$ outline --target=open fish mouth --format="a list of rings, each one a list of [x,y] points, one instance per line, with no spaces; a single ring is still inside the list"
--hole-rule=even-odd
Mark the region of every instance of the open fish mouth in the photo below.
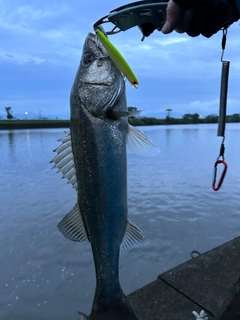
[[[84,82],[84,85],[88,85],[99,86],[104,86],[108,87],[112,85],[113,85],[113,81],[109,82],[111,81],[107,82]]]

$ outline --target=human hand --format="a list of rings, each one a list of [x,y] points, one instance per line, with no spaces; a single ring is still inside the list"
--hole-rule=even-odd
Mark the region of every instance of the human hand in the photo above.
[[[197,36],[201,34],[206,37],[210,37],[222,28],[227,27],[235,21],[236,21],[240,18],[240,14],[236,4],[236,0],[170,0],[168,4],[167,11],[167,18],[165,24],[162,29],[163,34],[168,34],[174,30],[180,33],[186,32],[189,35],[193,37]]]
[[[183,8],[177,4],[174,0],[170,0],[167,7],[167,18],[165,23],[161,30],[164,34],[168,34],[175,30],[179,33],[183,33],[187,31],[188,28],[190,23],[194,16],[194,11],[191,9],[187,9]]]

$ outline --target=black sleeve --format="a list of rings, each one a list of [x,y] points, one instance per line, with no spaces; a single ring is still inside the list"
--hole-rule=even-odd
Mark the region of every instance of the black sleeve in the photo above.
[[[174,0],[174,2],[183,8],[188,9],[192,9],[194,12],[194,16],[186,33],[193,37],[197,36],[201,34],[206,37],[210,37],[221,29],[226,28],[234,22],[240,18],[240,14],[238,9],[238,5],[240,8],[240,1],[236,2],[236,0]]]

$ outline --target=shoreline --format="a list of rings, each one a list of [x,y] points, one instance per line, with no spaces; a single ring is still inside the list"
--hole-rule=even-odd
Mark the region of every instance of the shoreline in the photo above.
[[[70,120],[33,120],[29,120],[0,120],[0,130],[24,129],[38,129],[59,128],[70,128],[71,125]],[[174,119],[179,121],[177,122],[167,123],[165,119],[141,118],[129,118],[129,124],[136,126],[141,126],[168,125],[190,125],[213,124],[217,124],[217,122],[191,122],[187,123],[178,119]],[[239,123],[237,122],[230,122],[226,121],[226,123]]]
[[[0,120],[0,130],[19,129],[36,129],[55,128],[70,128],[70,120]]]

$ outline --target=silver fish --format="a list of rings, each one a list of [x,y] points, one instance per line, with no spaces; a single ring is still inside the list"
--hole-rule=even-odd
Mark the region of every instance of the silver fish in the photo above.
[[[100,320],[134,320],[138,319],[122,291],[119,280],[119,253],[145,243],[144,237],[140,229],[128,219],[127,196],[127,168],[126,143],[134,153],[153,155],[158,154],[159,150],[144,134],[128,124],[127,116],[128,116],[126,100],[125,83],[123,76],[111,60],[95,34],[89,33],[86,38],[80,63],[71,92],[70,102],[71,106],[71,129],[65,138],[61,139],[61,145],[55,150],[57,154],[52,161],[76,190],[77,194],[77,202],[72,211],[67,214],[57,226],[65,237],[73,241],[90,241],[94,260],[96,275],[96,289],[90,317],[81,314],[79,319]]]

